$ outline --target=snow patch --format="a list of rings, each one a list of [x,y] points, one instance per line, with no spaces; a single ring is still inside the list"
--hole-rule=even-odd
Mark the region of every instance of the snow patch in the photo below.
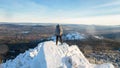
[[[97,36],[93,36],[97,39],[105,39],[103,37]]]
[[[83,34],[81,34],[77,32],[73,33],[69,33],[62,36],[63,40],[80,40],[85,39],[85,35]],[[55,38],[57,37],[53,36],[48,39],[55,41],[57,39]]]
[[[73,33],[69,33],[64,36],[63,37],[64,40],[78,40],[85,39],[85,38],[84,34],[81,34],[77,32]]]

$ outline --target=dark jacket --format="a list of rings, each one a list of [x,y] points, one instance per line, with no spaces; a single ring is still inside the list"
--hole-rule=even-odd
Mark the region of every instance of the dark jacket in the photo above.
[[[55,35],[60,36],[63,34],[63,30],[61,26],[59,24],[56,26]]]

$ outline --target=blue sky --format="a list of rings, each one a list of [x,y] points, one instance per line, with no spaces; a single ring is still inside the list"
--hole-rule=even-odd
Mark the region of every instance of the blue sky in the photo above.
[[[67,23],[86,24],[90,24],[107,25],[119,25],[120,23],[120,19],[119,21],[120,15],[120,0],[0,0],[0,22],[26,22],[48,23]]]

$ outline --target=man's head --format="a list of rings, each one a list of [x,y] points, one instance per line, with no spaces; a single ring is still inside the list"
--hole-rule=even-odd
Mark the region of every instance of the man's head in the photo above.
[[[58,27],[61,25],[57,24],[57,28]]]

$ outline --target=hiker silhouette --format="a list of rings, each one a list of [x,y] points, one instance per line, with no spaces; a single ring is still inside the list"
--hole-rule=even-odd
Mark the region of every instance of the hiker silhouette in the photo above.
[[[56,38],[56,46],[58,43],[59,38],[62,45],[63,42],[62,37],[63,31],[62,26],[61,26],[58,24],[57,23],[55,32]]]

